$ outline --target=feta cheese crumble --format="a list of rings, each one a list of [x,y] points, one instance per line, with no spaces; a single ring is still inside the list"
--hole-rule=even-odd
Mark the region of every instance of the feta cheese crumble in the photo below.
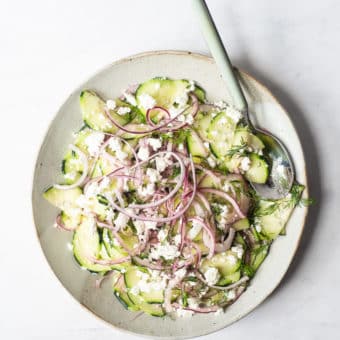
[[[195,220],[192,222],[192,226],[188,233],[188,237],[191,239],[193,239],[199,234],[202,229],[202,225],[196,221]]]
[[[158,233],[158,236],[159,242],[163,242],[166,238],[168,234],[166,230],[165,229],[161,229]]]
[[[130,112],[132,110],[128,107],[119,107],[117,111],[118,114],[120,115],[124,115]]]
[[[220,275],[218,269],[214,267],[210,267],[205,271],[204,275],[206,280],[209,285],[215,285],[218,281],[220,277]]]
[[[232,300],[236,298],[236,294],[234,289],[230,290],[229,290],[227,294],[227,298],[228,300]]]
[[[238,123],[242,117],[242,113],[239,111],[228,105],[225,111],[228,116],[236,123]]]
[[[262,231],[262,227],[258,224],[255,224],[255,227],[256,231],[260,233]]]
[[[147,142],[147,144],[151,146],[154,152],[155,151],[156,151],[161,148],[162,144],[162,142],[160,138],[148,138],[146,142]]]
[[[112,100],[110,99],[106,101],[106,105],[109,110],[114,110],[116,108],[116,104],[115,100]]]
[[[161,178],[161,176],[159,172],[155,169],[151,168],[147,168],[146,173],[146,174],[148,177],[150,181],[150,182],[154,183],[160,180]]]
[[[123,151],[121,141],[117,138],[113,137],[109,139],[108,146],[112,151],[113,151],[118,159],[122,161],[126,159],[128,155],[127,153]]]
[[[249,170],[250,168],[251,161],[250,161],[249,157],[243,157],[240,164],[240,169],[245,172]]]
[[[129,220],[129,217],[126,215],[122,213],[119,213],[117,217],[114,221],[114,225],[118,228],[121,229],[119,228],[124,228]]]
[[[148,159],[150,155],[149,150],[150,149],[146,146],[141,146],[138,151],[137,155],[140,160],[144,161]]]
[[[93,132],[88,136],[86,137],[84,142],[87,147],[88,151],[91,156],[93,156],[97,154],[103,141],[105,136],[104,133],[100,132]]]
[[[167,167],[173,164],[172,160],[170,159],[168,155],[164,155],[166,156],[160,156],[155,158],[155,162],[157,171],[159,172],[163,172]]]
[[[215,159],[211,156],[210,155],[207,159],[207,161],[209,165],[211,168],[215,168],[216,167],[216,163]]]
[[[244,252],[243,247],[239,244],[235,245],[237,246],[231,247],[231,251],[237,254],[237,256],[239,259],[243,259],[242,258]]]
[[[130,104],[134,106],[138,105],[137,104],[135,97],[135,96],[130,93],[126,91],[125,92],[124,90],[123,95],[126,101]]]
[[[138,187],[137,191],[140,196],[143,197],[147,197],[153,195],[155,192],[155,183],[150,182],[145,186]]]
[[[156,104],[156,102],[154,98],[148,94],[146,93],[144,93],[140,95],[138,99],[139,99],[139,105],[145,109],[146,110],[147,110],[154,107]]]
[[[180,255],[177,246],[173,245],[171,245],[167,242],[163,243],[165,244],[159,244],[152,248],[149,256],[150,260],[157,260],[161,258],[162,257],[166,260],[171,260]]]

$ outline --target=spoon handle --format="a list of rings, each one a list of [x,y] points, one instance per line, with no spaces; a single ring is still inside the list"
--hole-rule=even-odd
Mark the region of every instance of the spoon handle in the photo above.
[[[235,108],[245,113],[247,110],[247,103],[244,94],[236,77],[231,63],[226,50],[224,46],[211,16],[208,8],[204,0],[192,0],[194,11],[196,12],[202,32],[208,45],[213,57],[217,64],[223,78],[226,83],[232,97]]]

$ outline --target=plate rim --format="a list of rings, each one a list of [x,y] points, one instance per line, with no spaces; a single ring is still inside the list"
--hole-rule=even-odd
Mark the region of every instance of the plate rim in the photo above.
[[[145,338],[162,339],[184,339],[193,338],[190,336],[160,336],[143,334],[120,327],[109,322],[98,315],[72,294],[58,277],[52,266],[48,260],[43,248],[38,231],[34,210],[34,202],[33,202],[36,173],[38,166],[38,160],[44,145],[46,139],[62,107],[73,93],[83,85],[87,81],[99,74],[114,66],[130,62],[133,60],[150,56],[165,55],[174,55],[191,57],[215,64],[213,57],[203,53],[193,52],[186,50],[181,50],[168,49],[164,50],[153,50],[142,52],[121,58],[103,66],[93,72],[75,88],[67,98],[62,101],[50,122],[48,124],[35,153],[35,161],[31,177],[31,186],[30,191],[31,209],[35,239],[39,245],[45,262],[52,273],[59,283],[72,299],[98,320],[111,327],[116,330],[132,335],[137,335]],[[304,211],[301,229],[295,247],[291,253],[288,266],[283,272],[272,289],[267,292],[261,301],[241,315],[239,315],[226,325],[220,327],[211,331],[208,330],[194,337],[202,336],[214,333],[223,330],[246,316],[253,311],[265,301],[279,286],[283,279],[286,275],[291,265],[299,247],[305,230],[309,207],[307,206]],[[286,117],[289,121],[297,137],[301,147],[303,164],[302,172],[305,179],[305,184],[304,195],[308,196],[309,192],[308,179],[306,168],[306,160],[305,155],[299,134],[289,113],[280,102],[272,93],[267,86],[246,71],[241,68],[236,67],[242,75],[250,79],[259,85],[274,102],[279,106]]]

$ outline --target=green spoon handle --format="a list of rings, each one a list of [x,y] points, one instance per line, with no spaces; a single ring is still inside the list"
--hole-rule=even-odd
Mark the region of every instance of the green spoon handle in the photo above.
[[[224,47],[221,39],[211,16],[208,8],[204,0],[192,0],[193,6],[198,18],[202,32],[219,69],[223,78],[226,83],[234,104],[235,108],[243,112],[247,112],[247,103],[243,92],[234,72],[233,67],[231,63],[226,50]]]

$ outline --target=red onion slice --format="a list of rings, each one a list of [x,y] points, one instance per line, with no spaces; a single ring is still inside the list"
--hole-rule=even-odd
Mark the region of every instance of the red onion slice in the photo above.
[[[194,222],[194,221],[202,226],[209,236],[209,240],[205,240],[203,237],[203,240],[205,244],[209,249],[209,253],[207,257],[210,258],[214,255],[215,249],[215,234],[211,227],[209,227],[201,218],[195,217],[191,217],[193,218],[188,218],[187,222]]]
[[[223,243],[217,243],[215,246],[215,251],[218,253],[224,252],[230,248],[234,239],[235,235],[235,229],[231,228],[230,227],[228,236],[226,239]]]
[[[148,109],[146,113],[146,119],[149,125],[155,127],[156,125],[152,120],[150,116],[152,112],[153,111],[157,110],[162,112],[163,113],[169,118],[171,117],[169,111],[164,108],[159,106],[155,106],[155,107]]]

